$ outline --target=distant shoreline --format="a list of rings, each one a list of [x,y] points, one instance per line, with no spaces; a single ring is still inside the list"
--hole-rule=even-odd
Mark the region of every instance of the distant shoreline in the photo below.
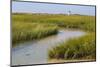
[[[69,14],[65,14],[59,13],[59,14],[47,13],[30,13],[18,12],[14,12],[11,14],[16,14],[14,15],[19,14],[23,14],[21,15],[25,14],[29,14],[32,15],[32,14],[45,15],[67,15]],[[92,15],[88,15],[76,14],[70,14],[69,16],[77,15],[78,17],[78,15],[81,16],[94,16]]]

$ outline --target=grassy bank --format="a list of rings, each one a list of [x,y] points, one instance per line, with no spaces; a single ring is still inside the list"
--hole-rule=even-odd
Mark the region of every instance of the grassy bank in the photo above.
[[[95,34],[93,33],[89,34],[88,34],[79,38],[70,39],[69,41],[66,41],[53,48],[49,51],[49,59],[60,59],[67,60],[82,59],[95,59],[96,55],[95,53],[96,51],[95,36]]]
[[[12,33],[12,38],[13,42],[12,40],[13,44],[18,43],[24,41],[33,40],[34,39],[38,39],[46,37],[50,35],[56,34],[58,31],[58,30],[57,26],[45,24],[29,23],[19,22],[14,22],[12,25],[13,30],[12,28],[13,35]]]

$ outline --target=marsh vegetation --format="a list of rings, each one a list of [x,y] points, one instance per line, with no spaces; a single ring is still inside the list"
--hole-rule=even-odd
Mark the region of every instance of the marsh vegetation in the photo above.
[[[59,59],[69,60],[74,59],[72,60],[78,59],[78,60],[82,59],[86,60],[84,59],[95,59],[96,55],[95,53],[96,51],[95,38],[95,34],[93,33],[89,34],[88,34],[78,38],[69,39],[69,40],[64,42],[57,46],[53,48],[51,48],[53,49],[49,51],[49,58],[51,58],[56,59],[54,58]]]
[[[71,15],[67,16],[69,15],[59,14],[38,14],[40,13],[34,14],[18,13],[13,13],[12,16],[12,43],[14,47],[14,44],[26,41],[33,40],[37,40],[43,38],[45,38],[49,36],[58,34],[58,31],[61,29],[65,29],[69,30],[67,29],[74,30],[81,30],[87,33],[85,34],[87,35],[82,36],[78,38],[74,38],[67,40],[66,40],[61,43],[59,43],[59,44],[48,51],[48,55],[49,59],[62,59],[66,60],[83,59],[95,59],[96,55],[95,57],[96,49],[96,43],[95,45],[96,40],[95,35],[96,35],[95,28],[95,23],[96,25],[95,19],[96,21],[95,16],[79,15]]]

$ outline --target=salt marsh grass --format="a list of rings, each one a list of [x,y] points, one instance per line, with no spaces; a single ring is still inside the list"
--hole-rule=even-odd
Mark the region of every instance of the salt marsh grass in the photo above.
[[[13,33],[12,37],[13,41],[13,44],[23,41],[33,40],[34,39],[38,39],[51,35],[56,34],[58,32],[57,27],[58,26],[50,25],[45,24],[47,25],[43,24],[39,24],[31,23],[17,22],[13,24],[13,31],[12,29]]]
[[[37,14],[39,13],[35,14],[30,14],[18,13],[14,13],[12,16],[13,19],[11,20],[15,22],[15,21],[18,22],[18,21],[26,23],[28,22],[29,23],[38,23],[42,24],[40,23],[45,24],[51,24],[59,26],[61,28],[62,27],[63,28],[78,29],[89,31],[95,31],[95,16],[80,15],[69,15],[71,16],[60,14]]]
[[[95,33],[90,33],[92,34],[88,34],[84,36],[77,38],[71,39],[60,44],[58,44],[60,45],[53,48],[49,51],[49,59],[56,59],[54,58],[59,59],[69,60],[80,59],[95,59],[96,55],[95,53],[96,51],[96,46],[95,41],[96,43],[95,38]]]

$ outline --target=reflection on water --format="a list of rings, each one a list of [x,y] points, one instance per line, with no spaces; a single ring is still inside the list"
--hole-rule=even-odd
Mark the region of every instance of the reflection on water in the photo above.
[[[12,65],[19,65],[34,64],[40,64],[47,63],[48,54],[48,50],[53,47],[57,45],[59,45],[59,43],[63,43],[62,42],[71,38],[77,37],[81,36],[85,34],[86,33],[81,31],[77,31],[71,30],[73,31],[69,30],[62,30],[56,35],[50,36],[46,38],[41,39],[37,41],[32,41],[18,44],[19,46],[12,48]]]

